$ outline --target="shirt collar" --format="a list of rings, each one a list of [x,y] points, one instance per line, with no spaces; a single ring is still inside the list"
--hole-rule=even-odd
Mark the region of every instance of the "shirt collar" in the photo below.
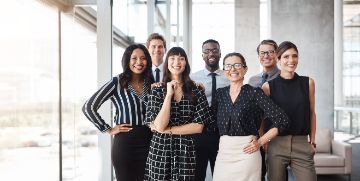
[[[271,77],[280,71],[277,66],[275,68],[269,72],[263,72],[262,73],[263,76],[265,73],[267,73],[269,78],[270,77]]]
[[[139,95],[136,91],[131,85],[129,82],[128,87],[128,88],[130,92],[138,97],[139,99],[144,100],[147,95],[150,91],[150,87],[151,88],[148,81],[145,78],[144,83],[142,90],[142,93]]]
[[[209,76],[211,72],[207,69],[206,68],[202,70],[205,70],[203,71],[205,76]],[[213,72],[216,73],[218,75],[222,74],[222,70],[220,68],[215,71]]]
[[[161,73],[163,70],[163,64],[165,63],[161,63],[159,66],[155,66],[153,63],[152,68],[152,69],[154,72],[156,68],[159,68]]]

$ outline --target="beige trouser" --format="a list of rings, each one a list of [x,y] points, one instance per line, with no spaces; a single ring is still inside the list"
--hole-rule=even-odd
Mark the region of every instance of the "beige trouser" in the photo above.
[[[316,181],[317,179],[314,164],[314,152],[311,146],[308,142],[308,136],[293,136],[289,135],[287,136],[278,136],[272,140],[269,144],[266,160],[267,164],[267,169],[268,181],[285,181],[286,175],[286,170],[287,166],[290,166],[295,177],[295,180],[300,181]]]

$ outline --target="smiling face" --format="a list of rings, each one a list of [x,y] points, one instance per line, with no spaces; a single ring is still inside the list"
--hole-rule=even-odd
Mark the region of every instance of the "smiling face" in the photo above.
[[[204,44],[202,48],[203,53],[202,56],[203,60],[205,61],[206,67],[208,70],[212,69],[216,69],[215,70],[219,68],[219,61],[221,57],[221,53],[219,45],[215,43],[211,42]]]
[[[144,53],[144,51],[138,48],[134,50],[131,55],[129,65],[130,70],[134,73],[132,74],[141,74],[146,68],[147,62],[146,57]]]
[[[168,68],[171,74],[176,76],[180,75],[184,72],[186,64],[186,58],[184,56],[178,55],[172,55],[168,57]]]
[[[259,56],[260,63],[264,68],[269,69],[274,69],[272,68],[276,67],[276,58],[275,47],[272,45],[268,44],[264,44],[259,46],[259,53],[258,58]]]
[[[284,71],[291,72],[295,72],[296,67],[297,69],[298,59],[298,52],[293,48],[291,48],[287,50],[282,54],[281,53],[280,61],[279,59],[281,70]]]
[[[224,73],[227,78],[232,82],[244,81],[244,76],[245,75],[247,71],[247,67],[244,67],[244,62],[242,62],[241,58],[237,56],[228,56],[224,61]]]
[[[153,64],[157,65],[156,66],[160,65],[163,61],[163,58],[166,50],[165,49],[164,42],[162,40],[158,39],[153,39],[149,42],[149,46],[148,49],[152,59]]]

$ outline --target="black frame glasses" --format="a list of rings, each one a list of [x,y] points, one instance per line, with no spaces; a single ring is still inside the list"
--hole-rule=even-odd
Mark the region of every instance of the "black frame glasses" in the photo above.
[[[233,67],[235,70],[239,70],[246,67],[241,63],[236,63],[234,64],[226,64],[223,66],[223,70],[228,71],[230,71]]]
[[[272,50],[268,51],[260,51],[259,53],[260,57],[264,57],[267,53],[268,56],[273,56],[275,54],[275,50]]]

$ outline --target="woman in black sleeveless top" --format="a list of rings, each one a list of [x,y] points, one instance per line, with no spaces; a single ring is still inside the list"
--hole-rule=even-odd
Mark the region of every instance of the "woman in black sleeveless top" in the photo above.
[[[280,75],[276,78],[264,84],[262,88],[267,95],[286,112],[290,119],[290,127],[286,132],[281,134],[269,143],[267,152],[268,176],[268,181],[284,181],[286,177],[285,171],[288,165],[291,167],[297,181],[312,181],[316,180],[316,175],[313,158],[315,153],[316,143],[315,145],[316,120],[316,116],[314,107],[315,103],[315,84],[313,79],[304,76],[300,76],[295,72],[298,62],[298,50],[295,44],[287,41],[280,44],[276,52],[281,69]]]

